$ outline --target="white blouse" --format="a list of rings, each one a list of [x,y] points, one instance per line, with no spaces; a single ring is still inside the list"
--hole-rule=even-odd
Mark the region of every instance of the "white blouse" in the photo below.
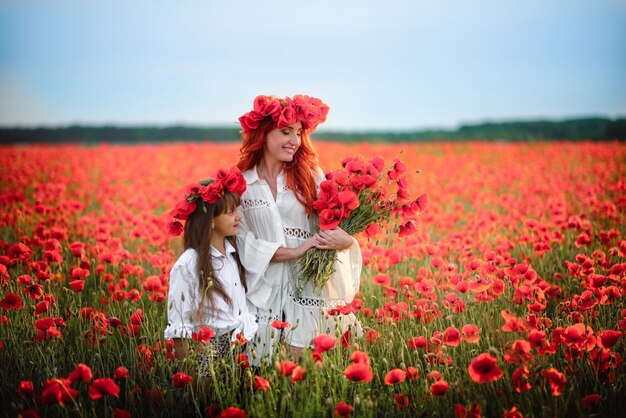
[[[292,248],[313,235],[317,229],[315,218],[307,216],[303,205],[297,200],[294,193],[287,188],[283,171],[277,176],[277,192],[275,201],[267,182],[259,178],[256,166],[242,174],[247,181],[247,188],[242,197],[241,210],[242,217],[237,238],[241,261],[246,270],[246,276],[249,287],[247,297],[252,304],[261,309],[267,309],[273,306],[276,299],[283,292],[291,293],[291,289],[285,289],[285,278],[289,278],[296,269],[297,260],[286,262],[270,262],[277,249],[281,247]],[[339,295],[335,292],[323,292],[317,296],[324,298],[352,299],[360,285],[361,255],[355,239],[350,252],[339,252],[338,256],[348,269],[353,269],[354,279],[348,271],[347,289]],[[316,176],[317,186],[324,178],[321,170]]]
[[[330,317],[325,313],[327,309],[350,302],[359,288],[362,261],[360,249],[356,240],[348,251],[337,252],[336,271],[321,291],[316,290],[310,282],[305,285],[301,295],[297,295],[294,290],[298,277],[298,260],[283,262],[270,262],[278,247],[295,248],[317,231],[316,218],[307,216],[304,206],[298,201],[295,194],[286,187],[284,172],[277,175],[277,188],[275,200],[267,182],[259,178],[256,167],[242,173],[248,185],[241,199],[241,218],[237,237],[240,259],[245,268],[248,287],[247,295],[250,311],[256,314],[259,324],[255,348],[263,355],[272,355],[271,347],[277,337],[271,326],[272,319],[281,319],[290,323],[291,327],[286,334],[287,341],[293,346],[302,347],[308,346],[312,339],[321,332],[333,332],[337,326],[343,330],[352,327],[358,332],[360,326],[354,315]],[[324,178],[320,169],[316,176],[317,186]]]
[[[285,290],[286,278],[289,274],[289,262],[269,262],[279,247],[293,247],[286,242],[291,238],[307,239],[315,227],[314,220],[308,217],[303,207],[292,192],[286,187],[284,174],[281,172],[277,178],[277,193],[275,201],[267,182],[259,178],[256,167],[242,173],[247,183],[247,188],[242,197],[241,206],[242,218],[239,225],[238,244],[240,251],[240,258],[246,270],[246,278],[249,286],[247,298],[255,306],[261,309],[269,309]]]
[[[196,332],[203,326],[209,326],[218,335],[228,332],[232,333],[231,339],[235,340],[239,332],[249,340],[253,337],[257,329],[255,317],[248,310],[246,300],[246,293],[239,276],[239,271],[234,254],[236,250],[227,240],[225,244],[226,255],[221,254],[217,249],[211,247],[212,262],[216,280],[220,281],[226,294],[230,296],[232,303],[232,307],[227,304],[221,296],[214,294],[214,306],[213,310],[203,308],[204,314],[201,322],[198,317],[202,296],[199,286],[199,279],[197,273],[197,252],[193,249],[187,249],[180,257],[172,268],[170,275],[170,286],[168,296],[168,324],[164,333],[166,339],[177,338],[191,338],[192,333]]]

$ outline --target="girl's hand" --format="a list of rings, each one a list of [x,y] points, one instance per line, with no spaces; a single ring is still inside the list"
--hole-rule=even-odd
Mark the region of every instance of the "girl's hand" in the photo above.
[[[315,247],[318,242],[318,238],[316,234],[307,239],[303,242],[295,249],[297,253],[297,254],[296,258],[300,258],[303,257],[306,252],[310,249]]]
[[[317,236],[317,242],[315,245],[316,248],[329,250],[333,250],[340,251],[345,250],[351,247],[353,243],[353,239],[347,232],[340,228],[336,228],[331,230],[322,230],[318,232]]]
[[[298,247],[292,248],[288,248],[282,247],[278,248],[271,260],[271,262],[283,262],[296,259],[303,257],[308,250],[316,246],[318,242],[318,235],[316,234],[302,242]]]

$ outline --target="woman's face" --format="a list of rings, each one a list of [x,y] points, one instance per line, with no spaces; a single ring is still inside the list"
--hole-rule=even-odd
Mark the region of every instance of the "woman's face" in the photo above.
[[[293,160],[293,158],[301,143],[302,123],[299,121],[280,129],[276,128],[270,131],[267,135],[263,154],[265,158],[281,162],[289,162]]]

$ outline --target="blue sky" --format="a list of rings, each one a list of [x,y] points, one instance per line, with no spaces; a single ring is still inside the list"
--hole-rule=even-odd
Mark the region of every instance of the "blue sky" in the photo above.
[[[559,119],[589,115],[626,116],[626,2],[622,0],[516,0],[418,0],[396,1],[345,0],[287,1],[173,1],[0,0],[0,126],[51,126],[73,124],[167,125],[174,123],[235,126],[237,117],[249,110],[256,94],[290,95],[301,93],[322,98],[331,108],[326,129],[419,129],[429,127],[451,128],[469,122],[542,118]]]

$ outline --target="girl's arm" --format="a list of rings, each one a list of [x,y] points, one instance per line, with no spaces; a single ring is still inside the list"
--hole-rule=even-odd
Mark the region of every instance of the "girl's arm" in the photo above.
[[[279,247],[274,254],[271,260],[273,262],[282,262],[302,258],[309,249],[314,247],[318,243],[316,234],[303,242],[297,247],[293,248]]]
[[[175,356],[177,360],[183,362],[186,358],[186,351],[184,343],[184,339],[180,338],[176,338],[172,339],[174,346],[175,352]]]
[[[191,260],[191,266],[188,266],[186,262],[193,257],[195,257],[195,253],[185,252],[181,258],[185,257],[181,262],[177,262],[173,267],[170,274],[169,288],[167,302],[167,314],[168,324],[164,332],[165,339],[178,339],[191,338],[195,328],[192,318],[197,314],[196,286],[198,282],[194,273],[190,270],[195,268],[195,261]]]

